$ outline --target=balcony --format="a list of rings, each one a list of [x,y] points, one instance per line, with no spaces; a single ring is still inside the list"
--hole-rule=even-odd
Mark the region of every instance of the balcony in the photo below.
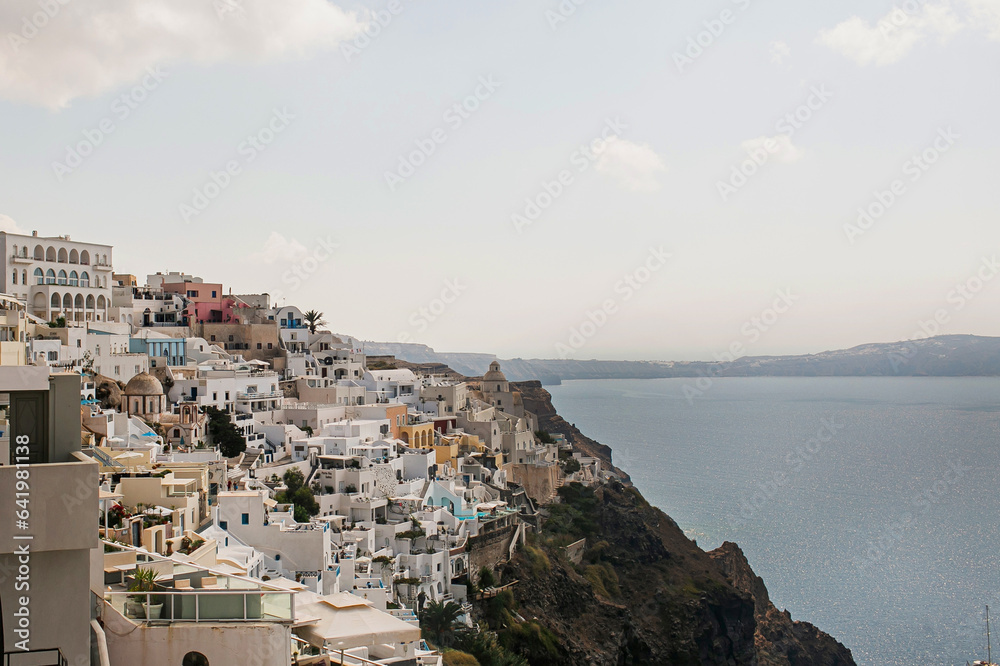
[[[244,401],[265,400],[282,398],[284,394],[280,391],[275,391],[271,392],[259,392],[251,393],[237,392],[237,400]]]
[[[193,589],[186,591],[126,592],[105,592],[105,602],[125,617],[142,622],[168,624],[180,622],[211,623],[255,623],[264,622],[291,624],[294,618],[294,592],[284,591],[229,589]]]

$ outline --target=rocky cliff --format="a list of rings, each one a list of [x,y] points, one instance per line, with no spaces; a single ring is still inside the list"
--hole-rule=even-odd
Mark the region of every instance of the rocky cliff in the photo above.
[[[532,664],[661,665],[851,666],[854,662],[850,650],[812,625],[795,621],[771,603],[765,586],[736,544],[727,543],[708,554],[689,539],[669,516],[648,504],[623,476],[593,490],[574,483],[559,490],[561,501],[546,508],[546,520],[541,534],[533,537],[502,574],[504,582],[519,581],[513,590],[522,637],[550,631],[555,640],[541,641],[548,649],[540,657],[535,646],[523,653]],[[536,381],[518,384],[527,408],[538,414],[542,429],[563,433],[579,450],[611,463],[611,449],[589,439],[557,415],[546,392]],[[571,561],[564,546],[586,538],[582,561]]]

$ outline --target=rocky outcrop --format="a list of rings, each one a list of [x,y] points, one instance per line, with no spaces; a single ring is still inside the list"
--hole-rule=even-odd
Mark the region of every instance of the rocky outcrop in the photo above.
[[[845,666],[853,663],[852,652],[810,623],[793,621],[788,611],[780,611],[771,603],[764,581],[754,573],[742,550],[735,543],[727,542],[709,553],[735,588],[751,596],[754,600],[756,625],[755,640],[761,666]]]
[[[561,654],[549,664],[592,664],[596,666],[650,665],[749,666],[853,666],[850,651],[809,624],[794,622],[770,603],[765,588],[737,547],[731,543],[709,555],[696,546],[667,515],[646,503],[637,490],[614,481],[593,491],[577,488],[578,499],[566,498],[566,502],[588,512],[594,526],[581,565],[571,564],[558,549],[544,544],[546,536],[519,554],[504,573],[504,581],[519,580],[513,589],[524,620],[539,622],[557,635]]]
[[[738,545],[728,543],[709,554],[698,548],[669,516],[649,504],[621,472],[624,483],[613,480],[593,490],[574,484],[560,489],[560,502],[545,509],[548,516],[535,543],[523,549],[504,572],[504,581],[519,581],[514,590],[524,620],[537,622],[555,633],[559,641],[559,658],[548,658],[545,663],[604,666],[649,665],[854,666],[850,650],[811,624],[794,621],[771,603],[764,581],[756,575]],[[516,383],[527,409],[538,415],[540,429],[565,435],[577,450],[612,464],[611,449],[588,438],[556,413],[549,394],[539,382]],[[582,562],[576,565],[566,558],[563,546],[582,538],[588,539]]]
[[[109,377],[98,374],[95,378],[95,391],[96,397],[103,409],[116,409],[121,405],[122,393],[123,387],[113,379]]]
[[[605,467],[613,470],[627,483],[631,479],[626,472],[613,466],[612,449],[584,435],[574,424],[570,424],[557,413],[552,403],[551,395],[539,381],[511,382],[512,390],[520,392],[524,408],[537,416],[540,430],[550,433],[562,434],[575,449],[587,456],[601,460]]]

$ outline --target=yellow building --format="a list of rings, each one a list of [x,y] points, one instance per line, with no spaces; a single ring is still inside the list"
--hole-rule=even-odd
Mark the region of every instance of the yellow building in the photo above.
[[[434,427],[433,423],[422,423],[402,426],[399,427],[400,434],[399,438],[413,448],[429,449],[433,447],[435,442],[434,433]]]

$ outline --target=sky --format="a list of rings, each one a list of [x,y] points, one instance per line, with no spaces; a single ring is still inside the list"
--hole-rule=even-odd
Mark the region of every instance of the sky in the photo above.
[[[1000,282],[997,168],[1000,43],[1000,0],[805,3],[788,0],[653,1],[549,0],[466,1],[179,0],[4,0],[0,16],[0,228],[113,244],[115,270],[142,275],[183,270],[241,293],[269,292],[286,304],[323,311],[332,330],[368,340],[421,342],[441,351],[491,352],[503,357],[692,360],[747,355],[807,353],[939,333],[999,334]]]

